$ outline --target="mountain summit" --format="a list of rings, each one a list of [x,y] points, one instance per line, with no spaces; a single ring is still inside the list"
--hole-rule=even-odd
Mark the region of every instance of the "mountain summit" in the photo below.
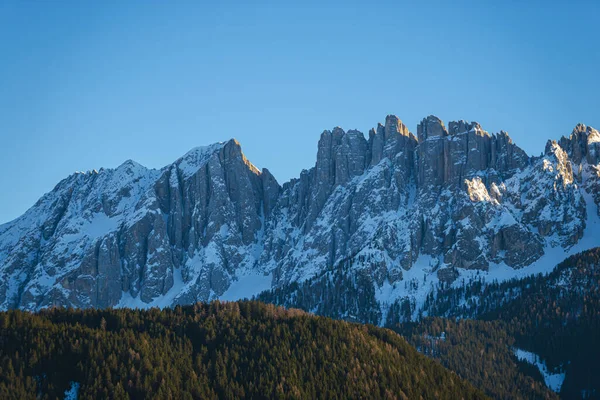
[[[600,133],[579,123],[569,137],[549,142],[542,157],[530,157],[504,132],[489,134],[477,122],[455,121],[446,126],[438,117],[428,116],[419,123],[416,136],[396,116],[390,115],[365,137],[360,131],[338,128],[321,133],[315,166],[281,186],[266,168],[261,171],[246,159],[237,140],[195,148],[173,163],[155,171],[129,160],[115,169],[73,174],[62,181],[22,216],[0,227],[0,307],[33,310],[57,305],[79,307],[166,306],[218,299],[235,299],[299,283],[309,290],[327,293],[316,278],[341,271],[355,287],[369,292],[375,298],[382,318],[390,304],[400,298],[412,299],[416,313],[424,299],[440,285],[455,285],[459,278],[478,274],[488,279],[503,279],[550,270],[559,260],[574,252],[600,245]],[[363,308],[359,303],[348,306],[347,312]]]

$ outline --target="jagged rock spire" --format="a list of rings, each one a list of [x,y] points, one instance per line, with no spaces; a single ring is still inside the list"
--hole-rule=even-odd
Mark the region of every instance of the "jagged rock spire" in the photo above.
[[[283,285],[341,267],[370,281],[377,288],[397,282],[424,254],[432,260],[431,272],[453,268],[453,274],[439,274],[449,280],[462,268],[487,269],[491,263],[503,263],[514,268],[525,267],[540,258],[546,246],[572,247],[584,234],[587,213],[583,193],[591,194],[596,204],[600,204],[599,132],[579,124],[569,137],[550,143],[546,156],[530,158],[504,132],[489,134],[477,122],[453,121],[446,126],[438,117],[428,116],[417,125],[417,137],[395,115],[388,115],[383,123],[370,131],[367,140],[361,132],[337,127],[323,132],[318,144],[316,164],[281,187],[268,169],[258,170],[244,155],[236,139],[195,149],[160,170],[151,170],[132,162],[91,174],[75,174],[62,181],[22,217],[0,227],[0,307],[35,309],[56,304],[83,307],[166,305],[218,298],[241,276],[266,274],[274,285]]]

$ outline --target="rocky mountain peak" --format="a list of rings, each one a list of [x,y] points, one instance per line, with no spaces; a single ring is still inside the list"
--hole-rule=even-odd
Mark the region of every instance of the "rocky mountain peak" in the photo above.
[[[556,176],[561,182],[564,185],[573,183],[573,175],[572,166],[568,154],[559,144],[556,140],[551,140],[547,142],[545,149],[545,155],[549,157],[552,160],[544,159],[544,168],[552,172],[556,171],[558,173]]]
[[[242,160],[241,161],[251,172],[257,175],[261,175],[261,171],[248,160],[242,150],[241,144],[235,139],[230,139],[225,145],[219,155],[223,160],[225,162]]]
[[[406,126],[397,116],[393,115],[388,115],[385,120],[384,133],[384,139],[388,140],[394,137],[398,134],[405,136],[409,136],[410,132]]]
[[[369,153],[367,157],[367,161],[370,166],[376,165],[384,158],[393,159],[399,154],[403,154],[406,159],[406,167],[412,169],[412,153],[416,144],[416,139],[401,120],[396,115],[388,115],[383,126],[380,122],[376,129],[369,130]]]
[[[62,181],[19,219],[0,226],[0,307],[36,309],[56,305],[87,307],[171,305],[220,298],[246,276],[252,276],[264,285],[277,287],[343,268],[350,282],[368,282],[372,287],[359,289],[397,296],[412,296],[413,279],[450,282],[471,268],[485,271],[495,265],[522,269],[541,259],[547,248],[569,249],[581,242],[590,216],[600,214],[600,166],[598,160],[600,136],[595,129],[579,124],[568,137],[548,144],[545,156],[531,158],[504,132],[489,135],[477,122],[453,121],[446,125],[433,115],[419,122],[416,138],[399,118],[390,114],[366,138],[361,132],[337,127],[323,132],[318,143],[316,165],[281,187],[267,168],[259,170],[247,159],[236,139],[193,149],[173,163],[154,171],[129,160],[115,169],[103,169],[96,173],[76,174]]]
[[[132,159],[128,159],[119,166],[118,165],[117,169],[138,170],[142,170],[147,168]],[[103,170],[103,168],[100,169]]]
[[[566,137],[561,138],[558,143],[569,155],[572,160],[576,163],[580,163],[584,160],[589,164],[597,164],[600,160],[600,133],[595,129],[580,123],[579,122],[573,130],[568,138]]]
[[[457,121],[450,121],[448,127],[448,131],[449,135],[454,135],[463,133],[467,133],[472,131],[479,132],[483,134],[490,135],[482,129],[479,123],[475,122],[469,122],[462,120]]]
[[[428,139],[438,138],[442,138],[448,135],[448,133],[441,119],[433,115],[430,115],[422,120],[417,127],[417,136],[420,143]]]
[[[213,155],[214,155],[224,147],[226,143],[232,143],[231,139],[229,142],[223,142],[217,143],[207,146],[200,146],[192,149],[176,161],[175,163],[182,172],[184,177],[188,177],[196,173],[200,167],[204,166]]]

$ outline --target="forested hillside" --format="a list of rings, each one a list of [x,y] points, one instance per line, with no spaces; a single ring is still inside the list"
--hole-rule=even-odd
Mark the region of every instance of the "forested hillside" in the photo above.
[[[600,351],[600,247],[573,256],[558,265],[551,274],[485,286],[476,281],[462,287],[445,290],[437,296],[447,301],[429,309],[430,313],[454,318],[427,318],[419,323],[397,324],[393,326],[421,351],[438,359],[446,366],[496,398],[552,398],[544,386],[553,378],[561,383],[554,388],[562,398],[600,398],[600,388],[597,369]],[[546,370],[546,377],[542,376],[538,367],[519,361],[516,356],[517,349],[537,355],[540,363]],[[455,317],[474,317],[481,320],[454,320]],[[533,383],[526,375],[535,379]]]
[[[423,398],[472,399],[485,397],[481,392],[436,362],[420,354],[401,337],[390,330],[309,315],[299,310],[287,310],[258,302],[214,303],[159,310],[92,310],[52,309],[35,314],[19,311],[0,312],[0,398],[47,399],[64,398],[65,392],[83,399],[106,398],[124,399],[263,398],[368,398],[404,399]]]
[[[442,318],[427,318],[420,322],[402,324],[399,330],[419,351],[441,361],[444,365],[469,381],[495,399],[557,399],[559,396],[546,387],[539,371],[534,367],[517,360],[514,352],[515,340],[507,324],[500,321],[454,320]]]

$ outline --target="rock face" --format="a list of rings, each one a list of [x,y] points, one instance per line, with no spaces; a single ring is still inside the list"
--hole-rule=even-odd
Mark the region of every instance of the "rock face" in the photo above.
[[[370,284],[377,295],[409,296],[411,279],[453,284],[464,271],[485,271],[502,266],[514,271],[538,262],[548,249],[572,249],[585,236],[591,209],[597,219],[600,202],[600,134],[594,129],[578,124],[570,136],[548,144],[542,157],[528,157],[504,132],[489,134],[477,122],[453,121],[446,125],[434,115],[421,120],[415,137],[397,117],[391,115],[365,138],[361,132],[337,128],[321,133],[315,166],[281,187],[267,169],[260,171],[245,158],[236,140],[195,149],[161,170],[150,170],[130,160],[117,168],[70,175],[18,219],[0,226],[0,308],[36,309],[57,305],[91,307],[171,305],[219,298],[249,275],[268,280],[275,289],[343,267]]]
[[[114,306],[124,299],[137,299],[145,304],[169,294],[172,301],[178,294],[185,303],[206,299],[213,293],[219,296],[228,287],[236,270],[253,267],[263,231],[263,221],[268,218],[279,195],[280,187],[268,171],[259,171],[245,158],[236,140],[225,143],[194,149],[171,165],[159,170],[150,170],[129,161],[114,170],[74,174],[61,182],[24,215],[16,220],[0,227],[0,264],[3,277],[0,289],[0,300],[4,308],[20,307],[30,309],[56,305],[70,305],[78,307],[103,307]]]
[[[574,173],[576,181],[585,188],[586,192],[590,194],[597,206],[598,215],[600,215],[600,132],[591,127],[587,127],[582,124],[578,124],[574,129],[568,139],[563,136],[557,144],[566,152],[574,167]]]

